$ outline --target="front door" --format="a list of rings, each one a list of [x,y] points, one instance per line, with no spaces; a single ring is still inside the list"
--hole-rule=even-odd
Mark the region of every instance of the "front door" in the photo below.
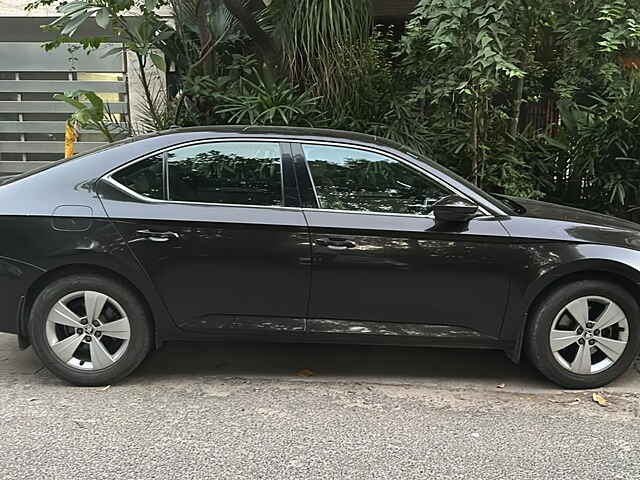
[[[504,247],[509,237],[497,219],[490,215],[481,216],[464,225],[437,224],[431,212],[432,204],[453,191],[412,166],[374,151],[332,145],[303,144],[294,146],[301,153],[295,161],[307,161],[308,168],[297,168],[299,177],[309,171],[312,183],[303,178],[299,184],[309,183],[316,204],[304,209],[311,233],[313,257],[312,289],[310,301],[308,331],[385,334],[399,324],[410,325],[403,332],[411,336],[411,324],[456,327],[458,331],[477,332],[493,337],[498,336],[507,300],[509,281]]]
[[[103,189],[102,198],[108,213],[151,278],[178,325],[185,330],[204,332],[228,330],[303,332],[310,283],[309,239],[303,212],[295,203],[298,195],[287,195],[293,176],[287,172],[291,162],[287,143],[228,141],[203,143],[177,148],[135,163],[115,173],[107,181],[110,191]]]

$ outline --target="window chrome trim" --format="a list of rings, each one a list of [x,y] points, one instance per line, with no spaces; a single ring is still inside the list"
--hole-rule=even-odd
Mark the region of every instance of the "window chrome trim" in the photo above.
[[[337,141],[313,140],[277,137],[265,139],[264,137],[219,137],[190,141],[164,147],[134,159],[110,171],[98,180],[108,180],[110,184],[140,200],[152,203],[164,203],[204,205],[280,209],[300,211],[305,210],[301,207],[270,206],[246,204],[221,204],[201,202],[172,201],[152,199],[136,193],[114,180],[112,176],[121,170],[155,155],[164,154],[174,149],[209,143],[230,142],[277,143],[324,145],[364,150],[394,159],[425,176],[465,199],[478,205],[479,209],[484,215],[495,217],[499,215],[488,210],[485,206],[470,198],[445,181],[395,154],[379,149],[359,144],[345,143]],[[429,215],[397,214],[391,214],[384,212],[344,211],[348,213],[357,213],[408,216],[424,218],[429,218]],[[338,212],[338,210],[325,210],[318,208],[307,208],[306,210],[312,210]],[[498,208],[492,205],[493,209],[504,215]],[[314,194],[316,194],[312,176],[310,176],[314,190]],[[306,168],[309,168],[305,157]]]
[[[153,204],[189,205],[200,206],[230,207],[233,208],[253,208],[277,210],[283,210],[300,212],[303,210],[299,207],[289,207],[274,205],[235,204],[219,203],[197,202],[180,201],[174,200],[154,199],[140,194],[132,190],[118,182],[109,176],[105,176],[100,180],[104,181],[124,193],[146,203]]]
[[[434,220],[435,218],[433,212],[426,215],[399,213],[383,212],[365,211],[343,210],[334,209],[314,208],[303,208],[302,210],[306,212],[313,212],[336,213],[344,214],[365,215],[372,215],[389,216],[406,217],[426,219]]]
[[[280,168],[280,178],[281,184],[280,188],[281,200],[281,206],[284,206],[286,203],[285,184],[284,171],[284,167],[283,162],[285,154],[281,141],[277,145],[280,155],[280,162],[279,160]]]
[[[168,162],[168,152],[180,148],[203,144],[216,143],[237,143],[241,142],[258,143],[275,143],[280,153],[281,202],[284,203],[284,181],[282,160],[283,154],[281,144],[283,140],[246,139],[228,138],[220,139],[199,140],[175,145],[162,149],[157,150],[152,153],[134,159],[112,170],[99,179],[97,181],[105,181],[112,186],[129,195],[137,199],[148,203],[157,204],[172,204],[225,207],[261,208],[294,211],[302,212],[301,207],[288,207],[281,205],[262,205],[201,202],[170,200],[169,195]],[[163,167],[163,182],[166,183],[166,192],[167,199],[156,199],[145,196],[136,192],[122,184],[112,177],[122,170],[152,157],[162,155]]]
[[[495,216],[482,205],[459,191],[448,183],[440,179],[435,177],[430,173],[403,159],[398,156],[385,151],[355,144],[348,144],[329,142],[307,141],[299,141],[296,143],[325,146],[333,146],[341,148],[347,148],[366,151],[394,160],[404,165],[412,171],[428,179],[444,189],[465,199],[477,205],[484,216]],[[304,208],[304,210],[347,213],[359,213],[389,215],[404,216],[424,218],[434,218],[431,214],[424,215],[383,212],[376,212],[361,210],[348,210],[326,209],[321,207],[321,203],[317,193],[314,180],[303,148],[301,148],[309,177],[311,181],[318,208]]]
[[[315,183],[310,167],[309,163],[307,160],[306,155],[301,145],[299,150],[302,152],[303,160],[305,164],[305,168],[311,184],[314,197],[315,198],[317,207],[315,208],[310,207],[310,209],[315,209],[319,210],[322,209],[321,202],[318,195]]]

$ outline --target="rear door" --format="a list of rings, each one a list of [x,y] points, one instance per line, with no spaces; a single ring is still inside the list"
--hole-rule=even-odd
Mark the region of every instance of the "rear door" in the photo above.
[[[278,332],[303,332],[309,292],[310,272],[310,250],[307,226],[299,205],[289,144],[264,141],[211,141],[175,148],[135,163],[112,174],[103,181],[101,196],[106,209],[163,297],[175,321],[185,330],[204,332],[228,330]]]
[[[456,191],[413,166],[375,150],[338,145],[306,143],[295,145],[298,177],[304,190],[305,213],[311,232],[313,265],[312,286],[307,327],[308,332],[420,335],[422,331],[440,332],[436,335],[475,338],[478,333],[492,337],[498,336],[506,305],[509,286],[509,236],[496,217],[486,213],[465,224],[437,223],[433,217],[432,206],[436,201]],[[398,324],[421,326],[439,326],[435,329],[409,327],[398,330]]]

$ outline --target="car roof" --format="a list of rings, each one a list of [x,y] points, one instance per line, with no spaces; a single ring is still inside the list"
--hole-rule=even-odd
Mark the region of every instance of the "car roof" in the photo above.
[[[163,136],[184,133],[205,133],[223,137],[228,135],[247,136],[255,135],[264,136],[272,136],[284,138],[299,139],[316,139],[321,138],[328,139],[345,140],[356,143],[364,143],[373,144],[390,148],[406,151],[407,147],[379,136],[341,130],[320,128],[273,126],[248,126],[214,125],[212,126],[178,128],[162,131],[150,135],[153,136]]]

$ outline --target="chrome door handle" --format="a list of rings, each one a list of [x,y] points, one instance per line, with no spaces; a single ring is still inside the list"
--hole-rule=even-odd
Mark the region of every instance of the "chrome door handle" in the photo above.
[[[139,230],[135,232],[145,237],[154,242],[166,242],[172,239],[179,239],[180,235],[174,232],[168,231],[162,232],[158,232],[146,229],[144,230]]]
[[[347,239],[335,238],[320,238],[316,240],[316,245],[323,246],[331,250],[338,251],[343,251],[352,248],[356,248],[356,242]]]

